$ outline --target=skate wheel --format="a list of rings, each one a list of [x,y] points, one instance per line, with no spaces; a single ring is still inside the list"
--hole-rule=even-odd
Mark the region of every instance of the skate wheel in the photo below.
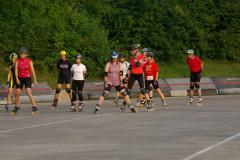
[[[52,110],[56,110],[56,107],[52,107]]]
[[[5,109],[6,112],[8,112],[8,109]]]
[[[193,104],[191,103],[186,104],[189,106],[190,106]]]
[[[70,109],[70,112],[75,112],[77,110],[73,109]]]
[[[32,115],[39,115],[39,112],[32,112]]]
[[[168,110],[168,106],[163,107],[166,109],[164,110]]]
[[[78,112],[82,112],[83,110],[78,108],[77,111]]]
[[[120,112],[124,112],[125,111],[120,109]]]
[[[16,116],[17,114],[18,113],[12,112],[12,116]]]
[[[202,106],[204,104],[202,103],[197,103],[198,106]]]

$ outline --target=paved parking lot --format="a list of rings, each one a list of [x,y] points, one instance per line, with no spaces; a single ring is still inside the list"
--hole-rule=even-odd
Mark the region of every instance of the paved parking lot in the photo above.
[[[169,105],[169,110],[164,110],[159,99],[155,98],[155,112],[147,112],[146,108],[142,108],[138,113],[131,113],[129,109],[124,113],[120,113],[118,108],[113,107],[112,100],[106,100],[102,107],[99,115],[92,115],[96,101],[85,101],[84,112],[69,112],[69,103],[59,103],[58,110],[51,110],[51,103],[38,103],[40,116],[31,116],[31,104],[23,104],[23,111],[16,116],[11,116],[10,112],[6,113],[1,105],[0,118],[0,159],[3,160],[64,160],[68,159],[91,160],[188,160],[240,160],[240,95],[233,95],[231,96],[212,96],[204,97],[204,106],[196,106],[196,99],[192,106],[186,107],[187,97],[168,97],[167,101]],[[136,103],[136,98],[131,100]]]

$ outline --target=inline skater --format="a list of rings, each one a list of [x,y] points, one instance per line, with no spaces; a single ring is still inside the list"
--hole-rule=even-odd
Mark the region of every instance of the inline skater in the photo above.
[[[72,88],[72,105],[70,109],[71,112],[76,111],[75,107],[76,105],[76,94],[78,94],[79,98],[79,107],[77,109],[78,113],[79,112],[83,111],[83,99],[82,92],[84,85],[84,80],[87,76],[87,70],[85,65],[83,64],[82,63],[82,56],[81,54],[77,54],[75,57],[76,61],[76,64],[73,64],[71,68],[71,72],[73,73]]]
[[[140,44],[133,44],[132,46],[131,44],[132,56],[130,58],[130,69],[129,67],[130,72],[130,76],[125,79],[128,80],[128,89],[127,91],[129,95],[131,95],[131,91],[134,84],[135,80],[137,80],[140,87],[141,94],[140,95],[138,101],[137,99],[137,104],[134,106],[137,108],[141,107],[140,106],[140,101],[146,93],[145,90],[144,83],[143,70],[142,65],[144,60],[145,60],[144,56],[140,53]]]
[[[67,60],[66,53],[66,51],[61,51],[60,54],[61,58],[57,63],[57,67],[59,70],[59,74],[57,86],[57,89],[56,89],[54,101],[52,105],[52,109],[56,109],[57,107],[57,105],[59,94],[61,90],[63,84],[65,83],[66,88],[66,92],[68,93],[71,100],[71,107],[72,105],[72,97],[70,87],[71,74],[71,70],[72,64],[70,60]]]
[[[157,65],[153,60],[154,54],[153,52],[148,52],[146,56],[147,56],[147,58],[148,62],[146,63],[145,64],[143,68],[144,68],[145,80],[145,87],[146,93],[149,93],[149,87],[151,87],[150,84],[152,84],[155,90],[158,94],[160,98],[162,101],[163,105],[165,109],[168,109],[168,107],[164,96],[159,87],[158,82],[158,75],[159,69]],[[148,106],[147,108],[149,112],[154,111],[153,106],[154,108],[154,104],[152,98],[151,100],[148,94],[146,94],[147,102],[148,102]]]
[[[114,86],[118,92],[119,91],[122,94],[128,106],[132,112],[136,112],[135,108],[133,106],[130,101],[129,97],[124,87],[123,86],[123,78],[122,80],[123,75],[122,64],[117,61],[118,55],[119,54],[115,51],[114,51],[112,52],[111,53],[111,62],[108,62],[105,67],[104,76],[104,89],[103,93],[99,98],[98,102],[93,113],[96,114],[98,114],[100,110],[100,107],[104,100],[110,92],[111,88]],[[124,112],[125,111],[125,107],[121,107],[120,110],[120,112]]]
[[[125,62],[125,54],[122,53],[119,55],[120,63],[122,63],[123,73],[123,85],[126,90],[127,88],[127,84],[126,77],[128,77],[128,72],[129,64],[126,60]],[[114,106],[117,107],[118,107],[118,102],[120,93],[118,90],[116,93],[116,97],[117,98],[113,99]],[[124,107],[126,104],[125,100],[123,103]]]
[[[12,111],[12,115],[16,115],[19,109],[18,105],[20,100],[20,95],[23,88],[23,85],[25,85],[25,89],[28,96],[32,104],[32,115],[37,115],[39,114],[38,109],[35,103],[35,101],[32,95],[31,90],[32,83],[31,76],[31,71],[34,79],[34,84],[37,88],[37,82],[36,78],[35,71],[32,60],[28,58],[27,59],[28,52],[27,48],[23,47],[19,49],[20,56],[21,57],[17,59],[15,69],[16,82],[15,101],[15,106],[13,110]]]
[[[9,71],[6,85],[10,88],[8,88],[7,103],[5,107],[5,110],[7,111],[9,110],[9,106],[11,99],[11,95],[12,97],[13,90],[16,86],[16,82],[15,69],[16,61],[18,57],[19,56],[15,53],[13,53],[10,55],[10,59],[12,62],[11,66],[9,67]],[[20,109],[20,105],[18,105],[19,110]]]
[[[194,87],[196,88],[198,95],[198,100],[197,105],[203,105],[201,94],[200,82],[201,78],[201,73],[203,70],[203,66],[202,62],[199,58],[194,55],[194,51],[190,49],[190,50],[187,51],[188,58],[187,56],[186,61],[187,62],[190,68],[191,73],[190,76],[190,96],[188,101],[188,105],[191,105],[193,102]]]

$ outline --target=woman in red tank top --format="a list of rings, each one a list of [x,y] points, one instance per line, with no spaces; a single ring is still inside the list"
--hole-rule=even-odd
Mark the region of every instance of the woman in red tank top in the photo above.
[[[32,95],[31,90],[32,81],[31,80],[31,71],[33,76],[35,86],[37,86],[37,82],[34,68],[33,63],[31,59],[27,58],[27,54],[28,52],[27,48],[23,47],[19,49],[20,57],[21,58],[17,59],[15,73],[16,77],[16,81],[17,85],[16,84],[15,101],[15,106],[12,112],[12,115],[16,115],[19,108],[18,107],[19,100],[21,91],[22,91],[23,87],[23,85],[25,85],[25,89],[28,96],[33,106],[32,109],[32,113],[33,115],[37,115],[38,114],[38,110],[36,106],[35,101]]]

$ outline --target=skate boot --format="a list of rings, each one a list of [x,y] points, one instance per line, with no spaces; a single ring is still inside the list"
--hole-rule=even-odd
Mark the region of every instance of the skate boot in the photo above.
[[[192,105],[193,99],[194,98],[190,96],[188,102],[188,106]]]
[[[22,111],[21,105],[19,103],[18,108],[19,109],[17,110]]]
[[[124,106],[120,107],[120,112],[124,112],[127,105],[125,101],[124,100],[123,105]]]
[[[18,109],[18,107],[14,107],[14,109],[12,111],[12,116],[13,116],[17,115]]]
[[[100,109],[100,105],[98,104],[97,104],[93,113],[94,114],[99,114]]]
[[[54,101],[52,105],[52,110],[54,110],[58,107],[57,106],[58,99],[54,99]]]
[[[129,102],[128,106],[132,113],[136,113],[137,111],[136,107],[135,107],[130,103]]]
[[[198,97],[198,100],[197,105],[200,105],[198,106],[203,105],[202,98],[203,97]]]
[[[144,99],[140,101],[140,107],[142,107],[147,106],[147,102],[146,99]]]
[[[152,101],[150,99],[148,102],[147,111],[150,112],[154,112],[154,108],[152,107],[154,107]]]
[[[75,112],[76,111],[75,107],[76,103],[72,102],[71,103],[70,112]]]
[[[168,106],[166,100],[161,101],[163,102],[163,105],[166,111],[168,108]]]
[[[83,103],[81,102],[80,101],[79,106],[77,109],[78,112],[82,112],[83,110]]]
[[[6,112],[8,112],[9,108],[9,104],[6,104],[5,109]]]
[[[32,115],[39,115],[38,108],[36,107],[32,107]]]
[[[114,99],[113,100],[114,107],[118,107],[118,103],[119,97],[117,97]]]
[[[137,103],[135,106],[135,109],[138,110],[141,108],[140,104],[140,100],[138,98]]]

